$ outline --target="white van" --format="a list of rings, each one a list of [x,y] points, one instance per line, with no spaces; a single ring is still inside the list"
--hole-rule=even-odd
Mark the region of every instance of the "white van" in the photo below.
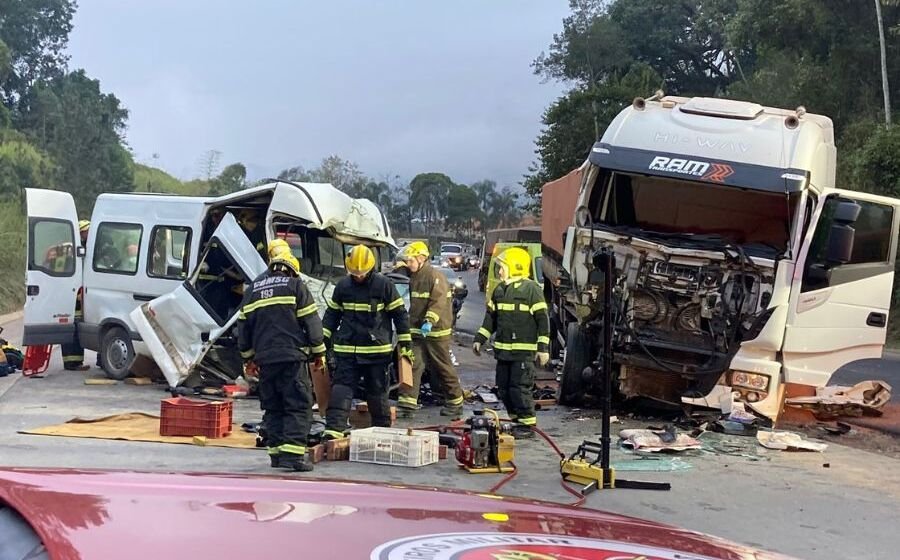
[[[189,197],[149,194],[103,194],[96,200],[86,247],[80,247],[74,198],[66,192],[27,188],[28,233],[24,345],[61,344],[72,341],[76,331],[75,304],[79,290],[83,290],[83,319],[76,327],[82,346],[100,353],[100,363],[110,378],[126,377],[136,353],[152,357],[174,387],[196,369],[207,375],[233,378],[239,362],[230,333],[244,284],[263,272],[265,243],[277,236],[286,239],[301,263],[302,275],[322,310],[336,280],[343,275],[345,245],[361,243],[373,247],[379,260],[387,260],[388,253],[396,248],[383,213],[370,200],[354,199],[327,184],[276,181],[221,197]],[[251,233],[234,218],[239,215],[256,215],[259,229]],[[225,272],[214,275],[209,263],[216,258]],[[207,364],[200,363],[214,347]]]

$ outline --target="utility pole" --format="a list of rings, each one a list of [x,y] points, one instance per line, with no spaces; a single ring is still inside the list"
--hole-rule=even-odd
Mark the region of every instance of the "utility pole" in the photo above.
[[[880,42],[881,68],[882,74],[883,95],[884,99],[885,121],[888,126],[892,125],[891,109],[886,54],[886,46],[881,5],[881,0],[875,0],[878,27]]]

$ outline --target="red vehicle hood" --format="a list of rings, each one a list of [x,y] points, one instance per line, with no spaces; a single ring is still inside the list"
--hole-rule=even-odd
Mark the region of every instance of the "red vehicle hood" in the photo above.
[[[259,476],[129,473],[125,472],[23,469],[0,469],[0,500],[19,511],[43,540],[52,559],[205,559],[294,558],[406,560],[576,560],[615,560],[785,559],[709,536],[641,520],[585,509],[466,493],[359,483]]]

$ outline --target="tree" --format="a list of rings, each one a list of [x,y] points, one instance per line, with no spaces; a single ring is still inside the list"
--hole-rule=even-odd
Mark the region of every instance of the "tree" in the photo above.
[[[878,27],[880,50],[881,67],[885,121],[889,127],[891,124],[891,107],[889,87],[889,83],[884,26],[881,5],[881,0],[875,0],[877,23]]]
[[[0,198],[9,199],[18,194],[23,187],[47,187],[53,184],[56,170],[54,164],[48,157],[26,141],[24,137],[11,131],[0,131]]]
[[[497,185],[495,181],[491,180],[484,180],[473,183],[470,188],[476,193],[479,207],[482,212],[486,212],[488,209],[490,199],[490,195],[496,191]]]
[[[242,163],[234,163],[225,167],[219,175],[210,181],[209,196],[218,196],[235,192],[246,187],[247,169]]]
[[[31,87],[39,82],[58,78],[65,74],[68,57],[65,52],[76,6],[73,0],[0,0],[0,38],[6,49],[0,47],[0,52],[7,51],[5,57],[8,61],[6,73],[0,73],[0,97],[8,109],[27,95]]]
[[[123,145],[123,137],[128,113],[115,96],[101,91],[99,82],[86,76],[83,69],[37,85],[30,90],[20,106],[20,123],[26,136],[52,158],[58,170],[56,185],[72,193],[85,215],[91,207],[97,195],[104,192],[120,192],[130,189],[133,181],[133,163],[130,155]]]
[[[501,191],[493,193],[490,198],[490,209],[487,218],[487,223],[490,228],[512,227],[516,225],[521,219],[523,213],[518,201],[519,195],[507,186],[501,189]]]
[[[356,198],[363,190],[368,180],[360,170],[357,164],[351,161],[343,159],[335,154],[323,159],[318,168],[307,170],[302,166],[298,166],[286,169],[279,173],[278,179],[288,181],[329,183],[336,188]]]
[[[410,194],[409,203],[412,211],[418,215],[426,224],[441,223],[447,214],[448,198],[450,190],[454,185],[453,181],[446,175],[441,173],[423,173],[414,177],[409,186]]]
[[[470,232],[474,229],[474,222],[483,220],[483,214],[482,210],[479,206],[479,198],[477,193],[472,188],[462,185],[452,185],[449,190],[446,223],[448,227],[454,228],[458,236],[463,229]]]

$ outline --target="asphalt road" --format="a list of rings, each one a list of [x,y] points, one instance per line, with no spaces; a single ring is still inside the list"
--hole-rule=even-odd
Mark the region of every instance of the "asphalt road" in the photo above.
[[[484,317],[485,303],[485,294],[478,290],[478,271],[468,271],[459,274],[468,287],[468,295],[463,304],[462,310],[456,326],[456,330],[461,333],[473,335],[481,325]]]

